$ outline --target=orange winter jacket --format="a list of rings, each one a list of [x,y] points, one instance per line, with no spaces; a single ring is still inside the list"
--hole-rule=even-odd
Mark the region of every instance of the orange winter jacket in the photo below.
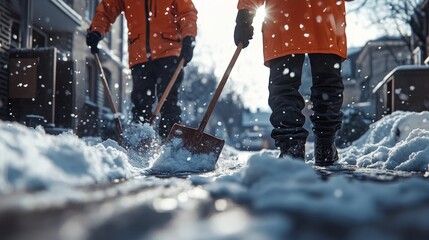
[[[104,36],[110,29],[110,25],[114,23],[118,15],[123,11],[127,21],[128,33],[129,66],[131,67],[139,63],[145,62],[151,59],[156,59],[171,56],[179,56],[182,44],[181,41],[185,36],[191,36],[195,37],[197,33],[197,11],[191,0],[102,0],[97,7],[96,13],[90,26],[89,31],[98,31]]]
[[[347,46],[345,29],[346,27],[345,8],[345,4],[344,0],[239,0],[238,5],[238,9],[247,9],[251,12],[255,12],[257,8],[265,3],[266,16],[262,27],[263,37],[263,48],[265,65],[269,65],[269,60],[292,54],[313,53],[327,53],[336,54],[345,59],[347,56]]]

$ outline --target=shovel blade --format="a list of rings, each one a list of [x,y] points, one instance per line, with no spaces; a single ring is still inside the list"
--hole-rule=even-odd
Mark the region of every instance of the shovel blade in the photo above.
[[[173,138],[181,139],[183,144],[183,148],[187,150],[193,154],[213,154],[217,161],[223,148],[225,142],[224,140],[214,136],[197,130],[197,129],[180,125],[178,124],[174,124],[168,136],[168,140],[172,140]]]

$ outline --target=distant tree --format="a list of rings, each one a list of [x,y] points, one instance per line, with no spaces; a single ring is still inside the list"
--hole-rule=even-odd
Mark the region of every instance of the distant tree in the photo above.
[[[386,32],[387,35],[399,35],[405,41],[412,51],[411,47],[412,45],[410,41],[410,35],[413,34],[419,38],[419,41],[425,42],[424,37],[422,33],[424,24],[421,22],[424,18],[422,17],[424,13],[419,9],[424,0],[356,0],[356,5],[349,9],[350,14],[354,12],[363,18],[369,18],[370,22]]]
[[[225,124],[225,128],[228,134],[230,135],[234,134],[234,129],[238,129],[241,128],[242,114],[244,110],[243,102],[240,96],[234,92],[225,93],[218,103],[216,107],[215,112],[219,119]]]
[[[192,64],[186,67],[184,80],[181,89],[180,100],[182,107],[183,112],[182,117],[182,121],[189,125],[194,127],[198,126],[212,98],[215,89],[217,85],[217,81],[215,76],[213,70],[208,72],[201,72],[197,66]]]
[[[213,70],[201,70],[197,65],[188,65],[185,70],[185,78],[181,88],[180,101],[182,109],[182,122],[191,127],[198,127],[213,97],[214,92],[218,85],[218,80],[217,80]],[[221,131],[231,136],[234,132],[234,129],[241,128],[241,117],[243,109],[243,103],[239,95],[232,91],[228,92],[225,88],[216,106],[205,131],[214,134]]]

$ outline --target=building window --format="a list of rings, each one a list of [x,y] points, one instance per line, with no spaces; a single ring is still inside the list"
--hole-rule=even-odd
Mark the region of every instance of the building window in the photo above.
[[[98,0],[86,0],[86,6],[84,15],[87,21],[91,22],[95,15],[96,9],[100,1]],[[111,50],[112,46],[112,34],[109,32],[108,32],[103,39],[103,40],[107,45]]]
[[[33,28],[32,35],[32,48],[39,48],[46,47],[47,45],[47,35],[41,31],[35,28]]]
[[[19,22],[12,22],[10,42],[11,44],[11,48],[20,48],[21,46],[21,39],[20,26]]]
[[[84,82],[85,86],[85,93],[86,99],[90,101],[95,103],[97,98],[97,81],[98,77],[96,71],[95,66],[94,66],[88,62],[86,65],[85,76]]]
[[[71,0],[63,0],[66,4],[72,8],[73,8],[73,2],[75,1]]]
[[[85,18],[90,21],[92,20],[95,14],[96,8],[99,2],[99,0],[86,0],[86,6],[84,14]]]
[[[103,70],[105,74],[106,79],[110,92],[112,88],[111,85],[112,74],[111,73],[108,69],[104,68],[103,69]],[[103,91],[104,95],[103,106],[106,108],[110,108],[109,98],[105,88],[104,89],[104,84],[103,86]],[[100,82],[104,80],[100,78]],[[113,97],[112,95],[111,97]]]

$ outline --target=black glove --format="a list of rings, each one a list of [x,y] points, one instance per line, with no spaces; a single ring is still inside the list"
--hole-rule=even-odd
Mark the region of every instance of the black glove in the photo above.
[[[190,62],[193,56],[193,50],[195,46],[195,38],[191,36],[187,36],[183,39],[182,43],[182,47],[179,59],[183,58],[185,61],[185,66]]]
[[[88,32],[86,38],[86,42],[87,46],[89,46],[91,50],[91,54],[92,52],[94,54],[99,52],[99,50],[97,46],[99,41],[103,38],[102,37],[101,33],[100,33],[96,31],[90,31],[92,32]]]
[[[236,19],[236,26],[234,32],[234,40],[236,45],[237,45],[241,42],[243,44],[243,48],[247,47],[249,44],[249,40],[253,38],[253,33],[254,29],[252,25],[254,14],[250,14],[249,10],[245,9],[242,9],[238,11]]]

